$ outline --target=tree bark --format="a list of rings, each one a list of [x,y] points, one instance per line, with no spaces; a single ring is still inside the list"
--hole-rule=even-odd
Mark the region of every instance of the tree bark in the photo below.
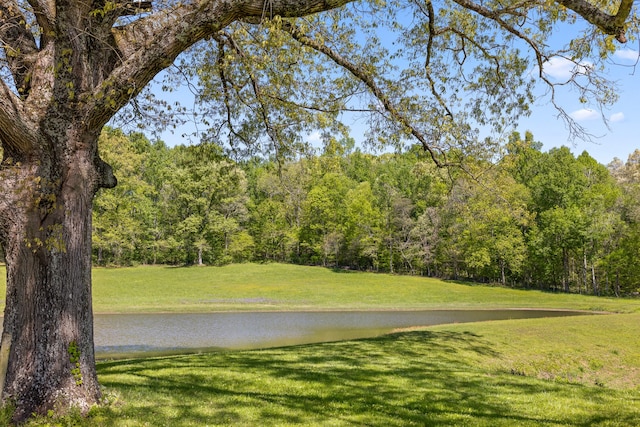
[[[3,399],[15,405],[14,419],[19,422],[34,413],[42,414],[53,408],[60,411],[73,406],[85,411],[101,397],[95,369],[91,291],[91,213],[93,196],[98,187],[116,185],[113,176],[96,155],[97,134],[67,140],[65,146],[76,146],[76,151],[42,152],[37,156],[16,161],[5,154],[0,172],[0,239],[6,257],[7,273],[7,294],[1,347],[0,374]]]
[[[562,5],[576,12],[586,20],[597,27],[606,34],[614,35],[619,42],[626,43],[627,39],[625,32],[625,25],[632,8],[634,0],[619,0],[617,9],[615,14],[610,14],[601,9],[599,5],[595,5],[591,2],[584,0],[556,0]]]

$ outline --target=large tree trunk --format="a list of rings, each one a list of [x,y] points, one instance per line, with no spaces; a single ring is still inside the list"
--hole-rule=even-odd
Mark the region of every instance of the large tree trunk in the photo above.
[[[43,413],[52,408],[61,411],[73,406],[85,411],[100,400],[100,391],[95,368],[91,290],[91,213],[93,196],[98,186],[112,186],[116,183],[108,167],[100,161],[95,150],[98,135],[64,132],[71,141],[66,141],[64,150],[40,151],[37,156],[16,160],[6,153],[0,171],[0,240],[5,253],[7,269],[7,295],[0,355],[0,382],[3,400],[15,405],[14,421],[20,421],[34,413]]]

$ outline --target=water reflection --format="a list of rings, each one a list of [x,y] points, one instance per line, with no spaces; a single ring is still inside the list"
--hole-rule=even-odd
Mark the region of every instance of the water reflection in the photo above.
[[[379,336],[398,328],[493,320],[566,316],[582,314],[577,312],[538,310],[429,310],[425,311],[355,311],[333,312],[247,312],[188,314],[116,314],[95,316],[95,340],[97,356],[103,358],[159,353],[192,351],[196,349],[251,349]]]

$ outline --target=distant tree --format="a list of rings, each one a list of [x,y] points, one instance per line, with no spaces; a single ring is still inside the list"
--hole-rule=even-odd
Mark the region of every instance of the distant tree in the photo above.
[[[302,222],[300,232],[301,256],[314,264],[319,262],[323,265],[337,265],[340,261],[341,254],[345,240],[346,211],[345,206],[348,191],[353,188],[354,183],[341,173],[330,172],[323,175],[316,184],[311,187],[303,204]]]
[[[182,261],[188,264],[197,263],[203,265],[205,257],[210,262],[221,264],[230,262],[233,258],[229,252],[230,246],[234,236],[242,231],[242,224],[248,217],[246,189],[247,183],[245,175],[240,167],[223,156],[219,147],[213,144],[203,144],[196,147],[177,147],[175,154],[176,162],[169,179],[171,189],[169,215],[168,220],[172,222],[174,232],[181,246]]]
[[[306,198],[310,177],[307,162],[303,160],[287,162],[279,167],[270,162],[254,169],[255,177],[252,216],[249,226],[255,241],[255,248],[259,255],[269,260],[286,261],[297,260],[300,255],[300,248],[299,235],[303,212],[303,204]]]
[[[531,235],[529,264],[533,271],[532,275],[552,286],[559,284],[564,291],[569,291],[572,287],[585,292],[599,293],[597,267],[597,260],[605,256],[617,244],[612,239],[623,224],[618,210],[621,194],[619,189],[606,168],[598,163],[585,152],[576,158],[565,146],[548,152],[536,154],[537,173],[525,182],[532,195],[531,210],[536,213],[536,226]]]
[[[603,240],[606,249],[603,258],[600,263],[606,274],[602,286],[605,293],[612,293],[617,296],[633,293],[640,294],[640,265],[637,261],[637,254],[640,249],[640,150],[635,150],[624,163],[618,159],[609,165],[609,170],[621,189],[622,195],[617,204],[616,209],[620,216],[620,221],[607,228],[608,233]]]
[[[146,163],[146,152],[138,152],[131,137],[118,130],[106,128],[101,135],[102,156],[109,162],[120,177],[120,185],[113,191],[100,191],[94,200],[93,213],[93,242],[96,264],[101,265],[111,262],[120,265],[133,262],[140,258],[141,252],[149,239],[147,223],[148,217],[151,213],[151,201],[149,197],[152,187],[144,181],[141,171]]]
[[[377,207],[370,183],[365,181],[348,191],[346,195],[345,206],[345,239],[349,258],[356,267],[367,269],[378,269],[378,254],[382,237],[381,228],[383,221],[382,215]]]
[[[520,183],[526,185],[537,175],[540,174],[540,162],[542,162],[544,157],[542,151],[542,143],[534,140],[533,134],[528,130],[523,141],[519,132],[515,132],[511,134],[505,148],[506,154],[500,163],[503,168],[508,171],[515,180]]]
[[[458,256],[458,263],[465,268],[469,276],[481,279],[487,279],[506,284],[508,277],[512,279],[520,277],[526,256],[526,231],[532,224],[532,216],[528,210],[529,198],[529,191],[524,185],[516,183],[512,177],[498,169],[485,173],[481,180],[475,180],[463,175],[454,184],[445,210],[446,238],[441,244],[445,246],[450,245]]]

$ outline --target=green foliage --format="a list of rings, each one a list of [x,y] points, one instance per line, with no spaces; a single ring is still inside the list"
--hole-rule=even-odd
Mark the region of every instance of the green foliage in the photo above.
[[[363,270],[397,272],[593,294],[620,295],[638,292],[637,267],[633,260],[639,244],[640,224],[638,155],[609,171],[584,152],[576,158],[566,146],[543,153],[531,134],[512,134],[498,163],[467,157],[462,168],[437,169],[417,146],[403,152],[374,155],[354,148],[352,140],[326,137],[321,153],[283,162],[255,157],[238,164],[229,159],[218,145],[207,143],[169,148],[160,142],[150,142],[138,134],[126,135],[110,128],[103,136],[103,156],[113,164],[121,182],[115,192],[100,192],[94,204],[94,259],[98,265],[150,263],[219,265],[250,260],[288,262]]]
[[[561,57],[574,62],[584,72],[570,82],[555,82],[546,77],[542,84],[552,86],[550,93],[559,93],[569,86],[577,89],[578,97],[599,108],[615,101],[616,92],[607,80],[604,66],[613,53],[611,40],[590,26],[577,26],[573,33],[562,34],[566,41],[558,51],[551,34],[561,24],[575,21],[576,15],[554,1],[517,3],[506,8],[498,2],[490,2],[478,8],[452,1],[425,4],[392,1],[349,4],[336,10],[297,19],[270,16],[266,9],[259,26],[237,21],[206,42],[195,46],[190,57],[181,64],[180,71],[202,88],[198,98],[199,114],[206,118],[208,139],[218,141],[234,153],[251,154],[267,152],[279,159],[309,150],[310,145],[303,136],[314,132],[345,137],[349,134],[341,113],[356,113],[367,125],[366,143],[371,147],[404,149],[418,133],[423,135],[421,142],[441,158],[455,150],[461,155],[491,158],[499,147],[496,135],[509,133],[520,117],[528,115],[536,93],[536,72],[530,72],[548,60]],[[491,132],[491,138],[478,138],[480,129]],[[630,18],[630,38],[636,22]]]
[[[15,411],[15,405],[8,401],[5,401],[0,407],[0,425],[7,426],[12,425],[12,418]]]
[[[106,128],[100,139],[101,156],[111,164],[118,179],[118,186],[112,190],[101,190],[94,201],[93,216],[93,242],[96,264],[101,265],[111,263],[121,265],[131,264],[140,261],[142,243],[149,238],[148,222],[153,216],[153,205],[154,195],[153,188],[145,180],[146,165],[151,154],[148,147],[136,147],[134,140],[140,135],[125,135],[122,131]]]
[[[128,265],[138,263],[224,263],[249,259],[251,254],[246,250],[252,246],[242,226],[247,218],[246,179],[243,172],[232,162],[224,158],[218,146],[211,144],[189,147],[180,146],[170,149],[160,142],[152,143],[139,134],[126,135],[117,130],[108,129],[102,134],[101,145],[102,155],[113,167],[119,183],[115,190],[99,192],[94,202],[93,233],[95,262],[99,265]],[[235,239],[232,252],[229,247]]]
[[[500,170],[491,170],[486,172],[481,182],[461,177],[453,187],[445,209],[443,234],[447,236],[449,251],[458,255],[460,267],[465,267],[473,278],[489,277],[505,285],[522,274],[527,250],[526,246],[527,230],[532,225],[533,215],[527,208],[530,198],[528,189]]]
[[[80,359],[81,354],[77,344],[75,341],[70,342],[67,350],[69,356],[69,360],[72,366],[71,373],[75,380],[76,385],[80,386],[83,382],[81,370]]]

